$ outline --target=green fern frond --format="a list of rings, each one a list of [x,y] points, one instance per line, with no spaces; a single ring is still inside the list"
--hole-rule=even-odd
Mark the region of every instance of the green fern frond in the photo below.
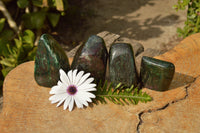
[[[127,104],[138,104],[139,100],[141,102],[145,102],[145,103],[152,100],[152,99],[146,92],[142,92],[142,90],[138,90],[137,86],[135,89],[133,85],[129,88],[127,88],[121,83],[120,83],[115,87],[113,89],[113,84],[111,83],[109,84],[106,80],[102,88],[100,84],[99,85],[97,88],[97,89],[96,93],[95,91],[96,99],[95,103],[97,104],[98,100],[101,103],[107,103],[105,99],[107,99],[112,102],[116,104],[124,105]]]

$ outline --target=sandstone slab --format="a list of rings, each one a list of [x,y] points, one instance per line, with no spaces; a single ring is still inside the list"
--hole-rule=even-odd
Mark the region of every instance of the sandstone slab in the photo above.
[[[144,113],[141,117],[143,122],[140,127],[140,131],[145,133],[152,132],[158,133],[163,132],[169,133],[174,132],[178,133],[199,132],[200,130],[200,114],[199,116],[200,104],[199,100],[200,95],[199,91],[200,81],[200,63],[199,65],[200,59],[200,34],[195,34],[188,37],[170,51],[156,58],[160,59],[164,59],[164,57],[167,61],[171,61],[176,65],[176,70],[175,79],[173,84],[180,85],[179,83],[187,84],[185,90],[187,94],[184,98],[170,102],[166,107],[159,110],[154,110],[149,113]],[[171,88],[177,88],[172,85]]]
[[[114,132],[147,132],[151,129],[157,127],[158,131],[165,132],[178,131],[176,132],[198,131],[200,120],[198,116],[200,108],[199,103],[199,93],[197,93],[199,86],[198,81],[199,83],[200,65],[199,66],[200,58],[200,38],[200,33],[189,37],[184,40],[172,50],[156,58],[171,62],[175,65],[176,69],[175,75],[169,90],[164,92],[160,92],[144,88],[143,91],[147,92],[153,99],[153,101],[146,103],[140,103],[137,105],[121,106],[108,102],[108,104],[97,104],[99,105],[91,104],[89,108],[79,109],[75,108],[72,112],[64,111],[62,107],[56,108],[54,104],[50,104],[49,97],[50,88],[42,87],[37,84],[34,79],[34,62],[28,62],[20,65],[9,73],[4,82],[3,90],[4,96],[3,110],[0,115],[0,131],[3,132],[16,133],[27,132],[31,133],[40,132],[48,133],[49,132],[103,132],[107,133]],[[175,120],[180,123],[180,126],[174,125]],[[160,110],[164,113],[157,114]],[[190,95],[195,99],[189,99]],[[183,125],[183,123],[187,124],[192,126]],[[184,103],[179,105],[179,101]],[[162,126],[162,128],[158,128],[158,126]],[[185,121],[181,123],[182,119]],[[169,119],[172,115],[173,118]],[[187,97],[189,101],[186,101]],[[171,130],[177,128],[177,130]]]
[[[196,133],[200,131],[200,119],[199,121],[200,116],[199,112],[200,106],[200,97],[199,99],[200,93],[199,89],[200,83],[200,78],[197,78],[194,83],[193,83],[187,88],[188,92],[188,96],[182,100],[171,103],[164,109],[159,110],[148,113],[145,113],[141,118],[143,122],[140,128],[140,132],[143,133],[151,133],[151,132],[155,133],[159,133],[163,132],[168,133]]]
[[[1,112],[3,105],[3,97],[0,97],[0,112]]]

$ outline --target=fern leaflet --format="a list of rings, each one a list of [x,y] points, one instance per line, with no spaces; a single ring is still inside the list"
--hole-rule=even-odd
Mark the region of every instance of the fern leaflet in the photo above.
[[[133,85],[129,88],[127,88],[123,85],[120,82],[113,90],[113,85],[112,83],[108,84],[108,83],[106,80],[102,88],[101,86],[101,82],[97,88],[97,91],[95,92],[96,98],[96,100],[94,101],[97,105],[97,101],[100,101],[102,103],[107,103],[105,99],[107,99],[112,102],[116,104],[124,105],[127,104],[138,104],[139,101],[147,103],[146,102],[153,100],[152,99],[146,92],[142,92],[142,90],[138,90],[137,86],[135,89]]]

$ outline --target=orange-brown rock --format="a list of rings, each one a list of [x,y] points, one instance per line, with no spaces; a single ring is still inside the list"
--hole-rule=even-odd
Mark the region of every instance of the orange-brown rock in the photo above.
[[[185,89],[187,93],[185,97],[179,100],[176,100],[172,102],[169,102],[169,104],[166,108],[159,110],[155,110],[150,113],[144,113],[141,118],[143,122],[140,127],[140,131],[147,133],[151,132],[158,133],[164,132],[169,133],[181,133],[185,132],[190,133],[195,133],[200,131],[200,116],[199,112],[200,108],[200,93],[199,89],[200,85],[200,76],[199,78],[200,72],[200,34],[195,34],[185,39],[178,45],[172,50],[156,58],[162,59],[166,59],[167,61],[171,61],[175,64],[176,68],[176,73],[175,78],[173,81],[176,85],[180,86],[186,84]],[[171,88],[176,88],[176,87],[172,85]]]
[[[3,109],[0,115],[0,132],[18,133],[25,132],[31,133],[40,132],[46,133],[51,132],[128,132],[167,132],[193,132],[200,131],[200,121],[199,112],[200,108],[199,103],[199,92],[198,90],[200,82],[199,76],[200,72],[200,34],[195,34],[185,39],[172,50],[156,58],[174,63],[176,68],[176,72],[169,91],[162,92],[158,92],[144,88],[143,91],[146,91],[149,95],[153,97],[153,101],[146,103],[140,103],[137,105],[121,106],[108,102],[108,104],[91,104],[91,106],[83,109],[78,109],[76,108],[71,112],[64,110],[62,106],[57,108],[55,104],[50,104],[49,97],[50,88],[41,87],[36,84],[33,74],[34,68],[34,62],[28,62],[21,65],[11,71],[5,79],[3,88],[4,98]]]

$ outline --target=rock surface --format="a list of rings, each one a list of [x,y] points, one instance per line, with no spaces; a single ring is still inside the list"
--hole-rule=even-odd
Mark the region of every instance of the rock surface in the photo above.
[[[126,86],[129,87],[131,87],[131,85],[137,86],[139,80],[138,78],[138,74],[136,68],[135,59],[133,51],[131,45],[126,43],[114,43],[111,47],[109,53],[109,72],[110,80],[114,85],[115,86],[121,83]]]
[[[199,103],[200,97],[199,99],[200,93],[199,89],[200,83],[200,78],[197,78],[195,82],[190,85],[192,86],[188,86],[187,91],[188,91],[186,97],[178,101],[173,102],[168,105],[163,109],[151,112],[152,113],[146,113],[140,118],[144,121],[143,122],[140,128],[140,132],[143,133],[152,133],[150,132],[157,133],[165,132],[174,133],[198,133],[200,130],[200,124],[199,117],[200,119],[200,114],[198,113],[200,108],[200,101]]]
[[[0,113],[2,111],[3,103],[3,97],[0,97]]]
[[[51,132],[110,132],[167,132],[181,132],[198,132],[200,129],[199,109],[200,110],[199,102],[200,70],[200,34],[195,34],[185,39],[172,50],[155,58],[171,62],[175,65],[176,69],[175,75],[169,90],[168,91],[160,92],[144,88],[143,90],[153,97],[153,101],[146,103],[140,103],[137,105],[128,105],[124,106],[116,105],[112,103],[95,105],[91,104],[89,108],[79,109],[75,108],[72,112],[64,111],[62,107],[56,108],[54,103],[53,106],[48,99],[50,96],[49,94],[50,88],[38,86],[34,79],[34,62],[28,62],[20,65],[9,73],[4,82],[4,99],[3,110],[0,115],[0,131],[12,133],[29,132],[29,133],[42,132],[46,133]]]
[[[45,34],[43,34],[40,39],[39,42],[35,60],[35,68],[34,73],[35,79],[38,84],[42,86],[48,87],[52,87],[52,86],[57,84],[57,82],[59,79],[59,69],[62,68],[65,72],[69,71],[70,68],[67,56],[62,48],[54,38],[49,35]]]
[[[143,56],[141,65],[141,69],[140,73],[141,83],[143,87],[159,91],[164,91],[168,90],[169,87],[173,78],[175,70],[175,66],[172,63],[161,60],[159,60],[154,58]]]
[[[94,35],[90,37],[89,38],[86,43],[79,48],[76,54],[72,63],[71,68],[73,69],[84,70],[82,71],[91,73],[91,76],[95,78],[95,82],[98,83],[99,83],[101,79],[103,83],[104,82],[106,74],[106,71],[108,54],[104,41],[102,38],[95,35]]]

